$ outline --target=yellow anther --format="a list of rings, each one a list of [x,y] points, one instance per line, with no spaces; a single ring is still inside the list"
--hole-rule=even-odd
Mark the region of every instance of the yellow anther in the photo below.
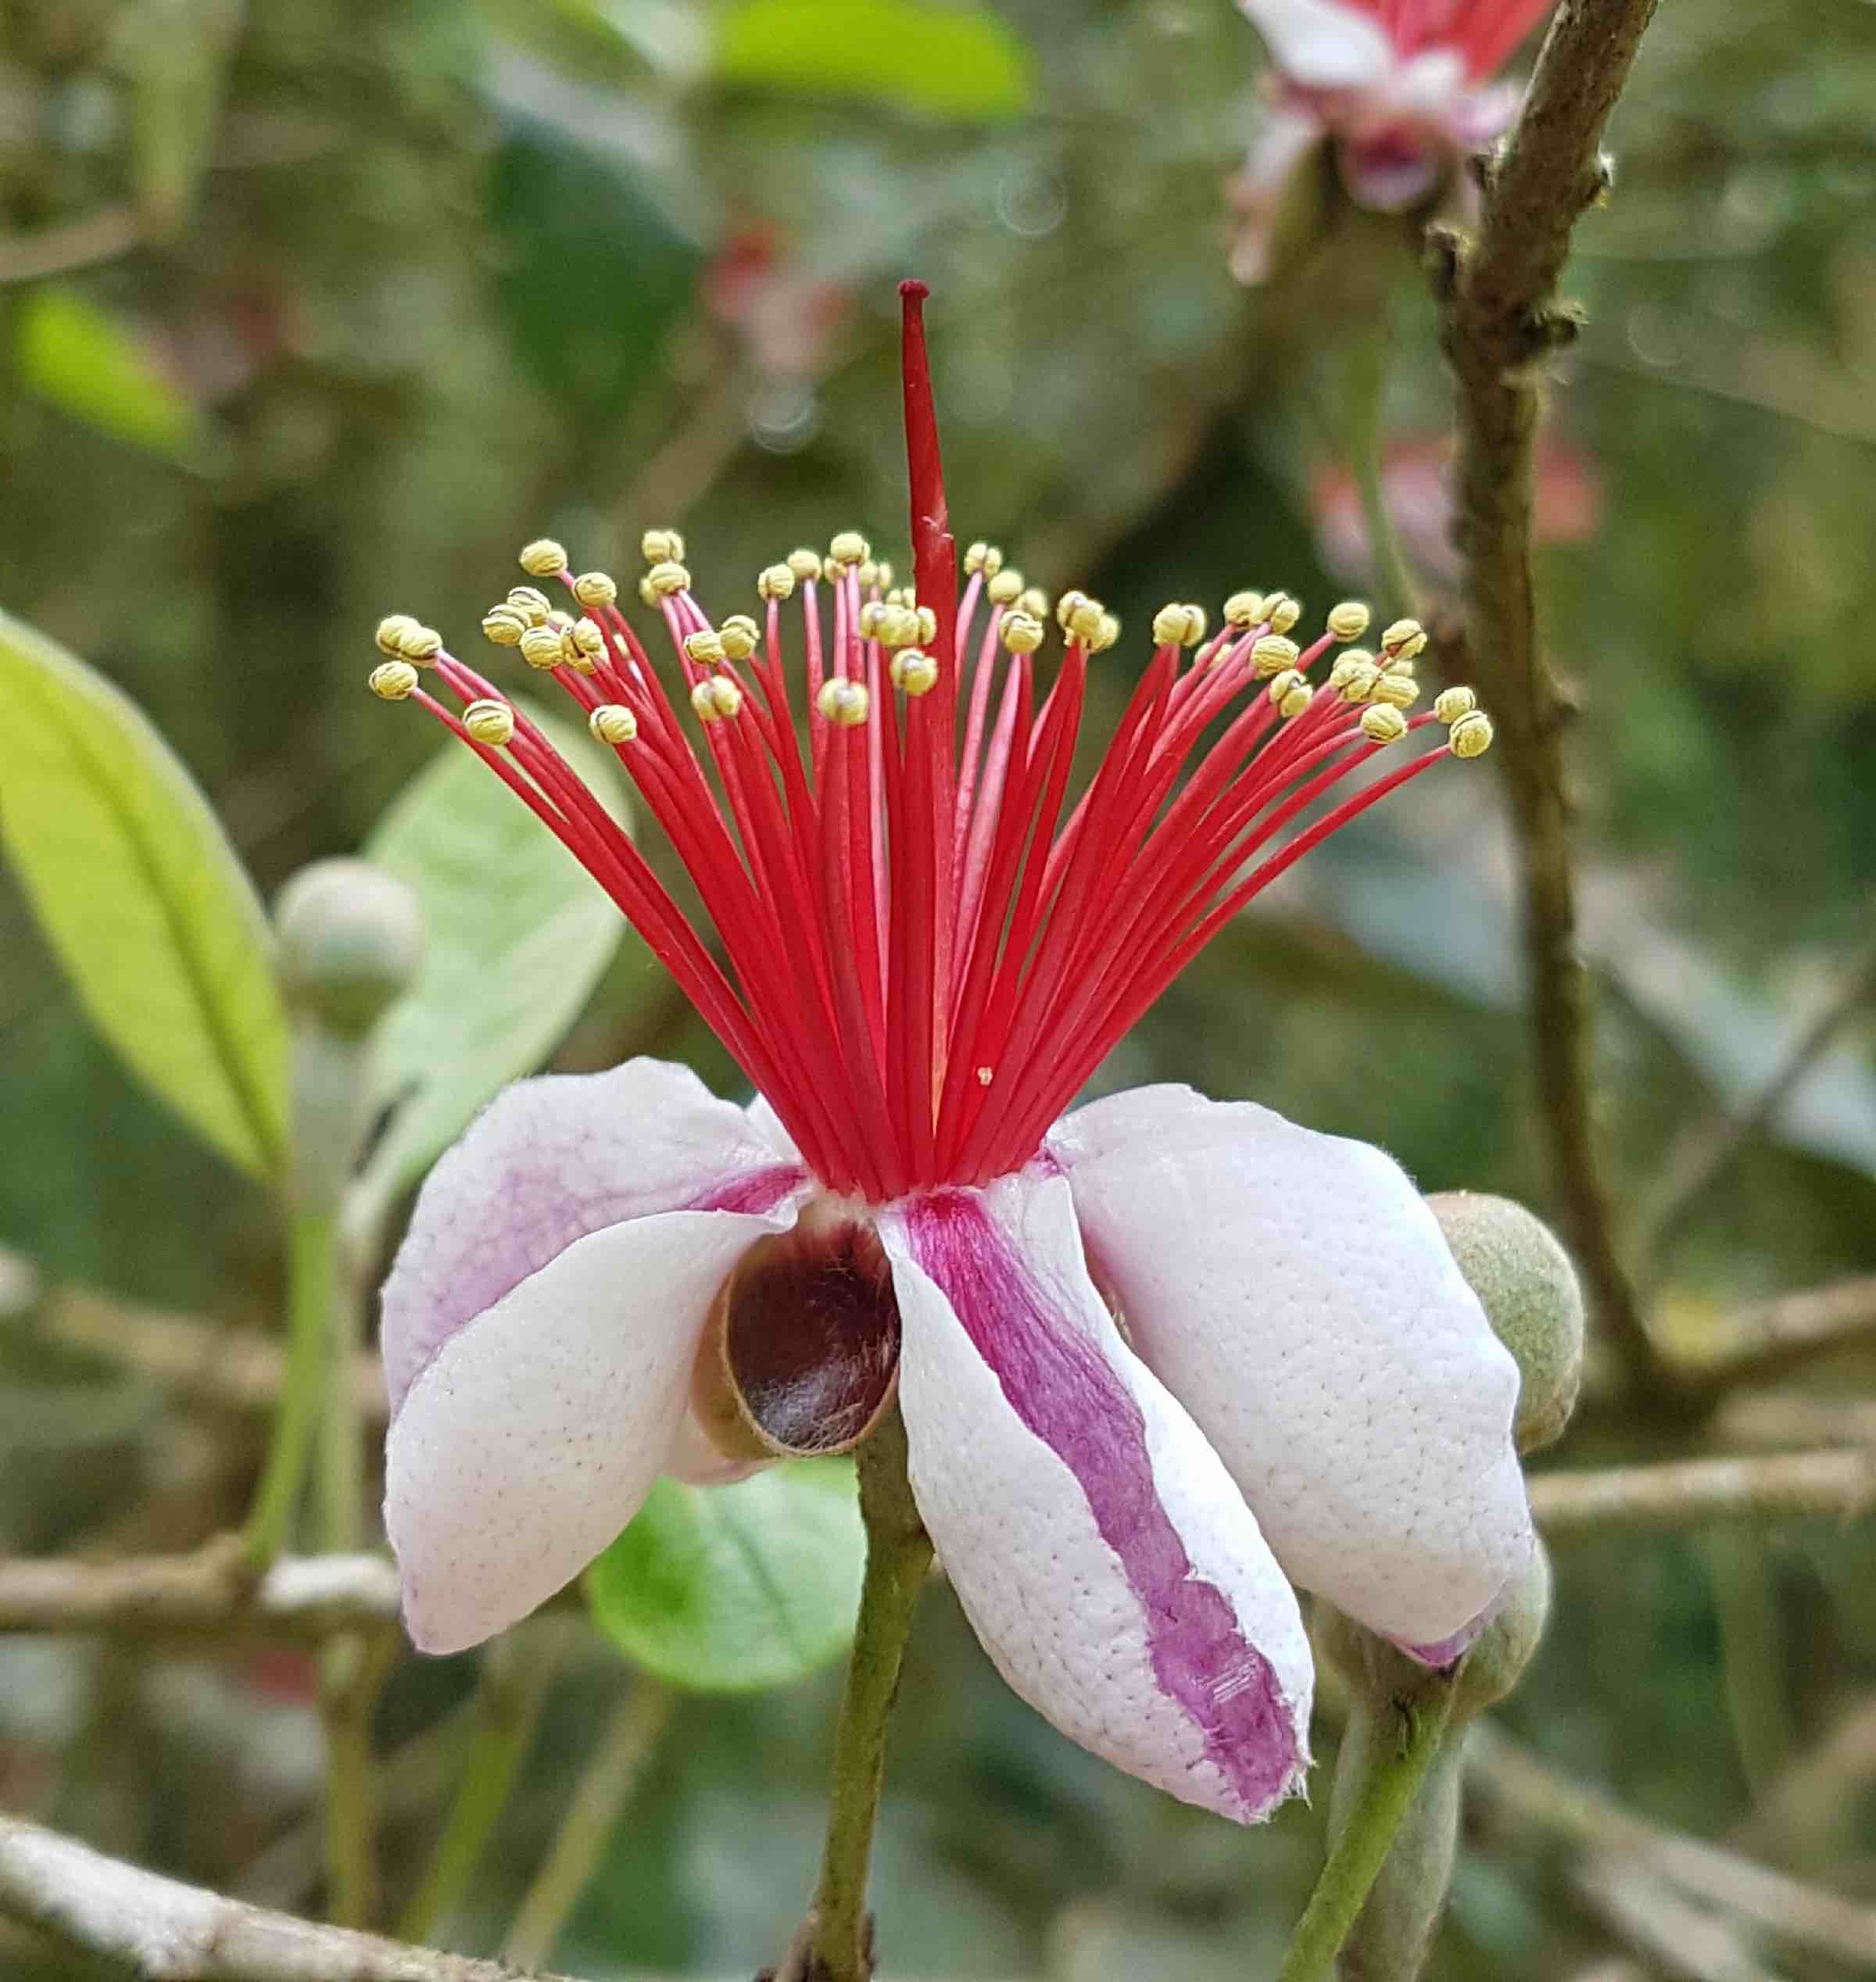
[[[1410,617],[1404,617],[1390,624],[1382,632],[1380,643],[1382,651],[1391,656],[1423,634],[1423,629],[1418,620]]]
[[[618,585],[609,574],[596,571],[582,574],[573,581],[573,594],[581,604],[590,608],[602,608],[612,605],[618,598]],[[682,567],[675,563],[662,563],[653,568],[653,573],[682,571]],[[670,584],[670,590],[688,589],[687,574],[681,584]]]
[[[1343,701],[1351,704],[1369,703],[1374,699],[1377,687],[1382,676],[1382,670],[1370,660],[1364,664],[1358,664],[1347,671],[1339,686]]]
[[[510,646],[517,645],[528,626],[526,620],[510,606],[499,606],[491,610],[482,620],[482,628],[486,638],[497,646]]]
[[[487,746],[498,748],[506,746],[511,740],[515,728],[514,712],[507,703],[495,699],[482,699],[470,703],[461,718],[464,728],[474,740]]]
[[[1004,614],[999,624],[999,636],[1004,648],[1015,654],[1033,653],[1042,644],[1046,629],[1040,621],[1021,610],[1013,610]]]
[[[1360,727],[1365,736],[1375,743],[1384,744],[1395,742],[1406,733],[1407,721],[1398,709],[1384,703],[1376,703],[1365,710],[1360,719]]]
[[[870,555],[870,546],[858,531],[847,531],[838,533],[832,538],[829,548],[829,558],[832,563],[844,567],[857,567]]]
[[[528,543],[519,554],[520,566],[532,576],[540,578],[557,577],[567,571],[569,561],[566,549],[555,540],[543,538]]]
[[[1294,667],[1301,651],[1294,641],[1279,634],[1269,634],[1260,637],[1251,647],[1251,656],[1255,673],[1261,678],[1269,678]]]
[[[880,584],[879,574],[881,568],[880,564],[869,556],[860,563],[855,574],[858,585],[863,591],[872,589]]]
[[[1102,610],[1094,632],[1087,642],[1087,650],[1091,654],[1101,653],[1111,648],[1118,642],[1121,631],[1121,621],[1115,614]]]
[[[434,628],[414,624],[402,634],[399,642],[399,656],[421,667],[431,664],[442,649],[442,636]]]
[[[1326,684],[1328,688],[1338,692],[1343,691],[1352,680],[1366,678],[1366,670],[1378,674],[1379,669],[1373,654],[1365,649],[1350,648],[1337,657],[1330,669]]]
[[[685,567],[674,561],[664,561],[655,566],[646,574],[645,581],[657,598],[667,598],[689,591],[691,575]],[[586,581],[576,581],[576,596],[578,592],[578,585]],[[589,577],[599,577],[603,575],[595,574]]]
[[[1156,645],[1196,646],[1205,635],[1207,621],[1203,608],[1194,603],[1172,603],[1163,606],[1155,615],[1152,623],[1153,638]]]
[[[1267,596],[1264,601],[1264,616],[1273,632],[1279,635],[1287,635],[1300,619],[1301,610],[1300,603],[1281,591]]]
[[[1051,603],[1046,592],[1038,587],[1030,587],[1025,589],[1017,603],[1022,610],[1037,620],[1046,623],[1050,615]]]
[[[887,649],[908,648],[916,644],[921,637],[921,625],[918,611],[908,606],[882,603],[875,617],[875,637]]]
[[[596,656],[606,652],[607,639],[605,633],[598,623],[589,617],[583,617],[576,621],[569,630],[568,637],[572,645],[583,656]]]
[[[893,568],[890,562],[883,560],[878,561],[875,569],[875,576],[870,582],[883,589],[890,587],[893,582]]]
[[[757,583],[759,596],[766,600],[786,600],[793,594],[797,581],[796,574],[789,563],[778,563],[765,567],[759,573]]]
[[[1265,615],[1265,596],[1255,591],[1243,590],[1231,594],[1224,603],[1222,613],[1226,623],[1236,630],[1242,631],[1263,621]]]
[[[937,635],[937,621],[935,610],[928,606],[918,605],[914,609],[919,639],[928,645],[935,642]]]
[[[869,600],[862,604],[857,622],[859,632],[863,639],[878,639],[881,615],[888,610],[883,601]]]
[[[532,586],[519,585],[511,589],[507,596],[507,603],[520,614],[528,624],[537,625],[545,622],[550,608],[550,602],[543,592]]]
[[[870,711],[870,696],[864,683],[843,676],[834,676],[823,683],[817,697],[817,708],[824,718],[837,727],[855,728],[865,723]]]
[[[656,608],[659,596],[647,574],[640,577],[638,582],[638,591],[642,603],[647,607]]]
[[[557,631],[563,634],[570,630],[574,623],[574,615],[563,610],[555,609],[550,611],[545,624]]]
[[[1267,692],[1269,701],[1274,706],[1281,710],[1287,697],[1299,685],[1307,685],[1305,677],[1297,669],[1290,667],[1277,673],[1270,679]]]
[[[1001,548],[993,544],[985,546],[983,569],[986,579],[996,577],[1004,567],[1005,561],[1004,553]]]
[[[408,660],[392,658],[381,664],[372,670],[367,679],[372,692],[381,699],[392,701],[406,699],[415,691],[418,683],[418,671]]]
[[[992,603],[1001,606],[1015,604],[1025,589],[1022,574],[1012,567],[999,571],[986,585],[986,594]]]
[[[690,699],[694,712],[707,724],[724,718],[733,717],[739,713],[743,702],[742,692],[735,682],[725,675],[713,674],[698,682],[693,688]]]
[[[1337,641],[1345,642],[1357,640],[1367,631],[1371,618],[1370,608],[1363,602],[1349,599],[1334,606],[1326,616],[1326,628]]]
[[[983,540],[976,540],[968,546],[964,555],[963,568],[967,575],[975,574],[982,570],[989,547]]]
[[[1057,603],[1055,611],[1057,623],[1065,635],[1070,630],[1071,615],[1081,606],[1088,603],[1087,595],[1076,588],[1070,588],[1062,593]]]
[[[405,632],[417,628],[419,623],[410,615],[398,612],[381,619],[375,630],[374,641],[381,653],[395,656],[401,653],[401,642]]]
[[[818,579],[822,574],[822,561],[818,553],[804,546],[792,552],[786,560],[789,568],[797,580],[805,582]]]
[[[889,606],[911,608],[916,605],[915,592],[911,585],[889,589],[883,595],[883,603]]]
[[[1071,637],[1091,647],[1100,634],[1104,610],[1100,603],[1083,595],[1080,596],[1067,617],[1065,629]]]
[[[685,556],[685,542],[681,534],[673,529],[651,528],[643,533],[640,546],[641,553],[647,565],[651,566],[668,562],[682,562]]]
[[[740,660],[754,653],[761,636],[755,620],[745,614],[733,614],[725,619],[718,631],[724,653],[729,659]]]
[[[615,747],[633,741],[638,734],[638,720],[632,710],[619,704],[601,704],[592,711],[588,720],[590,733],[600,742]]]
[[[1421,688],[1410,673],[1384,669],[1375,685],[1373,699],[1376,703],[1402,710],[1411,707],[1419,697]]]
[[[714,667],[725,659],[726,650],[719,634],[712,630],[703,628],[685,635],[683,644],[687,657],[697,664]]]
[[[1300,716],[1311,706],[1314,698],[1314,691],[1306,680],[1299,680],[1278,705],[1280,714],[1287,721]]]
[[[562,635],[559,630],[545,624],[526,630],[519,643],[522,657],[532,667],[545,670],[560,666],[566,657]]]
[[[1477,707],[1477,697],[1470,686],[1455,685],[1443,690],[1436,698],[1433,706],[1434,713],[1439,721],[1450,726]]]
[[[563,663],[582,675],[592,675],[596,671],[595,653],[589,651],[580,644],[576,626],[570,626],[561,633]],[[582,625],[592,624],[583,621],[577,624]]]
[[[1483,754],[1491,746],[1494,733],[1491,720],[1484,711],[1474,708],[1462,714],[1452,725],[1449,733],[1449,742],[1454,756],[1469,760]]]
[[[890,677],[894,685],[911,697],[922,696],[935,686],[940,673],[937,662],[919,649],[910,647],[895,654],[890,664]]]

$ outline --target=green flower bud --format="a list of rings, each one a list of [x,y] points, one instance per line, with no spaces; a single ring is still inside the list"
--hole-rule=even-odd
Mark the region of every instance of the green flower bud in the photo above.
[[[274,912],[281,981],[290,1003],[308,1018],[343,1039],[360,1039],[371,1031],[392,1003],[412,988],[421,965],[423,943],[421,907],[406,884],[361,860],[335,859],[315,863],[291,878],[275,900]]]
[[[1551,1601],[1552,1577],[1547,1554],[1541,1541],[1535,1544],[1528,1562],[1502,1605],[1481,1632],[1457,1670],[1452,1713],[1455,1726],[1474,1719],[1509,1697],[1534,1654],[1544,1630]]]
[[[1513,1201],[1488,1194],[1455,1192],[1434,1194],[1427,1200],[1465,1279],[1477,1294],[1491,1325],[1519,1364],[1522,1381],[1514,1429],[1520,1453],[1528,1453],[1552,1443],[1563,1431],[1578,1395],[1584,1354],[1584,1310],[1574,1270],[1559,1243],[1541,1222]]]

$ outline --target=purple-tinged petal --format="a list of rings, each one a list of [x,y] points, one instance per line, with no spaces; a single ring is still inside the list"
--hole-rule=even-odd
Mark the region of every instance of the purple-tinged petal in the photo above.
[[[632,1218],[580,1237],[449,1337],[410,1385],[387,1435],[385,1518],[402,1575],[406,1626],[418,1647],[436,1653],[463,1649],[514,1622],[568,1581],[628,1523],[674,1450],[684,1420],[693,1362],[711,1304],[739,1256],[759,1236],[788,1227],[794,1210],[790,1200],[772,1211],[675,1211]]]
[[[624,1221],[682,1209],[761,1213],[798,1197],[806,1173],[755,1130],[743,1110],[714,1097],[689,1069],[643,1057],[598,1075],[543,1077],[517,1083],[501,1093],[429,1174],[383,1291],[381,1340],[388,1390],[395,1413],[418,1373],[463,1324],[493,1304],[578,1239]]]
[[[1112,1097],[1064,1118],[1047,1146],[1064,1169],[1090,1256],[1140,1354],[1192,1414],[1243,1490],[1288,1574],[1372,1629],[1405,1643],[1437,1647],[1484,1612],[1529,1554],[1529,1511],[1511,1436],[1518,1373],[1455,1265],[1430,1211],[1399,1167],[1378,1149],[1303,1129],[1254,1104],[1215,1104],[1185,1088],[1162,1086]]]
[[[1271,277],[1276,241],[1285,208],[1301,181],[1298,171],[1326,136],[1326,126],[1312,106],[1301,102],[1278,104],[1268,113],[1240,172],[1227,183],[1226,193],[1232,214],[1230,267],[1234,279],[1248,286],[1257,286]]]
[[[1396,52],[1388,34],[1369,10],[1337,0],[1240,0],[1240,6],[1264,38],[1274,66],[1291,81],[1312,88],[1335,89],[1359,88],[1376,83],[1393,67]]]
[[[1223,1466],[1190,1420],[1122,1341],[1086,1270],[1066,1185],[1034,1169],[980,1191],[947,1190],[889,1207],[878,1227],[892,1266],[904,1333],[900,1385],[914,1494],[954,1589],[984,1646],[1012,1688],[1076,1741],[1174,1795],[1244,1823],[1258,1819],[1297,1786],[1305,1767],[1312,1665],[1295,1599]]]
[[[1337,162],[1349,197],[1359,206],[1380,213],[1402,213],[1417,205],[1436,190],[1446,169],[1446,159],[1415,131],[1405,127],[1346,141],[1338,148]]]

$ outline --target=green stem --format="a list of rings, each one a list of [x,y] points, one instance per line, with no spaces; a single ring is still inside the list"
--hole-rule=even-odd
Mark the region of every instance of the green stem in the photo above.
[[[1452,1708],[1452,1687],[1443,1684],[1414,1703],[1396,1703],[1391,1739],[1375,1739],[1368,1751],[1361,1779],[1352,1789],[1346,1819],[1292,1938],[1276,1982],[1329,1982],[1336,1959],[1381,1870],[1402,1820],[1412,1805],[1443,1741]]]
[[[317,1429],[324,1403],[327,1341],[338,1279],[337,1218],[330,1209],[317,1206],[291,1213],[288,1234],[288,1365],[267,1461],[245,1529],[248,1558],[256,1568],[266,1566],[286,1547],[302,1493]]]
[[[883,1778],[886,1732],[914,1612],[932,1562],[933,1549],[911,1496],[903,1424],[896,1407],[860,1450],[857,1458],[861,1510],[868,1534],[868,1558],[854,1640],[837,1728],[822,1869],[811,1919],[812,1982],[869,1982],[872,1969],[865,1902],[868,1869]]]

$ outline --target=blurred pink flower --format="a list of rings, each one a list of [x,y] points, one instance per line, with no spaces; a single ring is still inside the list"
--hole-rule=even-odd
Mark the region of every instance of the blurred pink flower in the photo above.
[[[810,379],[826,370],[835,339],[851,312],[851,298],[838,284],[814,278],[772,227],[757,223],[736,230],[727,238],[704,273],[703,294],[714,317],[739,335],[756,368],[771,376]]]
[[[1458,559],[1451,540],[1454,460],[1449,437],[1421,436],[1396,443],[1385,450],[1381,476],[1384,499],[1409,564],[1428,578],[1449,581],[1459,574]],[[1538,443],[1535,498],[1535,537],[1539,542],[1579,542],[1594,535],[1601,517],[1601,481],[1592,459],[1569,442],[1545,435]],[[1310,503],[1320,551],[1328,568],[1354,582],[1373,576],[1373,560],[1356,478],[1352,468],[1340,465],[1319,470],[1311,481]]]
[[[1273,230],[1294,174],[1324,141],[1333,141],[1341,182],[1356,205],[1383,213],[1403,212],[1435,193],[1466,156],[1486,148],[1508,127],[1521,100],[1521,83],[1488,80],[1549,8],[1550,0],[1239,0],[1269,45],[1273,104],[1265,125],[1230,190],[1237,220],[1232,254],[1233,273],[1248,284],[1268,277]]]

